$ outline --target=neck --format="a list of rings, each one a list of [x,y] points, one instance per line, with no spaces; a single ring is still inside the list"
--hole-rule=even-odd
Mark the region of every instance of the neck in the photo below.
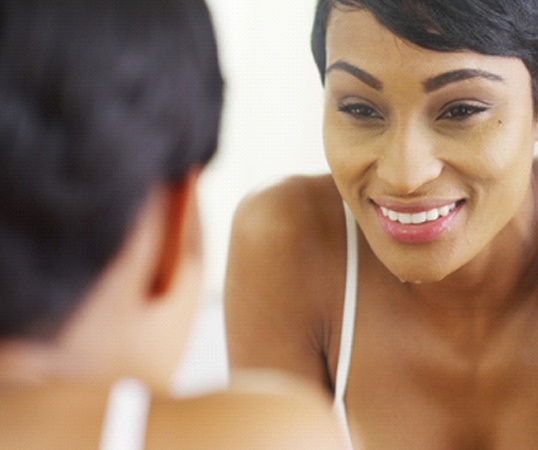
[[[0,383],[2,385],[27,384],[39,384],[44,382],[51,377],[49,366],[51,365],[50,360],[50,355],[54,353],[50,345],[30,341],[20,340],[3,341],[0,345]],[[56,361],[56,357],[51,359]]]
[[[78,356],[57,342],[44,342],[18,339],[0,342],[0,385],[4,386],[15,385],[35,385],[49,383],[83,381],[110,382],[115,378],[113,373],[104,370],[100,361],[88,354],[83,357]]]
[[[457,319],[467,324],[469,320],[490,318],[495,322],[500,318],[509,316],[520,307],[525,308],[535,296],[537,290],[536,283],[538,276],[538,217],[536,209],[536,191],[534,181],[518,213],[499,233],[491,244],[471,261],[439,282],[421,284],[407,283],[403,285],[412,304],[443,320]]]

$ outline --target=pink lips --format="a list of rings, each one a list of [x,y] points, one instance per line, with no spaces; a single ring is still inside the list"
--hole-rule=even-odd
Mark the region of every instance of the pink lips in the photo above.
[[[410,244],[416,244],[425,243],[434,240],[444,232],[453,221],[462,207],[462,203],[457,203],[449,208],[447,204],[436,210],[441,211],[441,215],[435,212],[436,208],[419,208],[415,206],[412,208],[401,208],[393,207],[388,209],[375,204],[375,208],[377,215],[382,227],[387,234],[398,242]],[[427,214],[428,219],[424,220]],[[411,223],[414,221],[419,223]]]

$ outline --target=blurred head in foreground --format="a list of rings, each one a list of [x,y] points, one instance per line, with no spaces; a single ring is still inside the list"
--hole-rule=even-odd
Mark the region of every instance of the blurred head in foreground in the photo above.
[[[21,342],[41,348],[73,346],[71,354],[85,354],[78,367],[69,364],[70,370],[96,376],[117,376],[106,367],[142,377],[152,372],[149,382],[161,383],[169,374],[179,351],[197,295],[200,261],[195,192],[196,175],[216,150],[223,87],[211,21],[204,1],[132,0],[6,1],[0,2],[0,339],[4,342]],[[68,370],[59,362],[51,371]]]

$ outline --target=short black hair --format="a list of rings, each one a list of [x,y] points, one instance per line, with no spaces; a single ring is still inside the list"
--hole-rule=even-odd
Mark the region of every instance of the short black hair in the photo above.
[[[223,95],[223,82],[219,68],[214,33],[209,12],[203,0],[0,0],[0,338],[19,337],[52,338],[75,309],[87,290],[119,250],[138,210],[152,187],[160,183],[178,184],[191,167],[205,164],[216,150]]]
[[[323,81],[325,72],[326,58],[326,28],[329,15],[332,8],[343,7],[367,10],[373,14],[379,22],[394,34],[423,48],[447,52],[466,49],[487,55],[513,57],[521,59],[531,75],[534,107],[536,113],[538,102],[538,0],[318,0],[316,10],[311,42],[314,58]]]

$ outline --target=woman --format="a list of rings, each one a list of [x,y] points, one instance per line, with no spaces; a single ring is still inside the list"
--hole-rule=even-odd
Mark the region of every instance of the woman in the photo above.
[[[331,176],[296,177],[246,199],[237,211],[232,234],[226,292],[227,326],[232,367],[277,367],[308,378],[333,394],[336,409],[347,423],[356,449],[538,449],[538,328],[536,324],[538,309],[538,239],[536,218],[537,170],[532,154],[537,134],[538,3],[534,0],[468,0],[457,2],[426,0],[318,0],[312,44],[325,89],[324,143]]]
[[[285,381],[280,387],[248,379],[247,388],[179,401],[168,396],[169,381],[184,348],[201,285],[201,256],[196,198],[197,174],[215,152],[223,93],[223,87],[209,13],[203,0],[104,0],[36,1],[1,0],[0,59],[0,449],[205,449],[342,448],[342,441],[325,400],[313,389]]]

